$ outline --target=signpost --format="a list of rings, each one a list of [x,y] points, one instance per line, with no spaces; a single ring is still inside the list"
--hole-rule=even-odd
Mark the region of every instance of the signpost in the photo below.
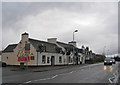
[[[26,61],[26,69],[28,69],[28,59],[30,52],[30,43],[26,43],[25,45],[25,49]]]

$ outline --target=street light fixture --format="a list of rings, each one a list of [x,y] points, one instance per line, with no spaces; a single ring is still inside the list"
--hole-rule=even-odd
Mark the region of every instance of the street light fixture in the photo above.
[[[74,44],[73,46],[73,66],[74,64]],[[74,33],[79,31],[77,30],[76,29],[73,33],[73,44],[74,42]]]
[[[77,30],[76,29],[73,33],[73,42],[74,40],[74,33],[79,31]]]

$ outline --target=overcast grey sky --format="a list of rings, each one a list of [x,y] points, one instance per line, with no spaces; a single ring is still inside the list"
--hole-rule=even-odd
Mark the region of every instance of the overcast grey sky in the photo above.
[[[21,33],[28,32],[31,38],[33,38],[45,41],[48,39],[46,38],[56,37],[58,41],[64,42],[67,43],[72,40],[72,34],[75,29],[76,29],[80,30],[75,34],[75,41],[77,42],[77,46],[80,47],[83,45],[91,47],[90,48],[90,49],[97,53],[102,53],[105,46],[106,46],[105,50],[106,54],[109,53],[113,54],[118,52],[118,3],[116,2],[15,2],[4,2],[2,5],[2,23],[3,27],[2,32],[2,49],[6,47],[8,44],[17,43],[20,41],[21,37]],[[110,49],[109,50],[109,51],[106,50]]]

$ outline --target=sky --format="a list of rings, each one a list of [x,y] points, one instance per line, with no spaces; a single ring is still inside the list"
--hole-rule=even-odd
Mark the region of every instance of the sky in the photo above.
[[[63,42],[67,43],[73,40],[73,30],[74,32],[77,28],[78,32],[75,33],[75,40],[77,43],[77,47],[81,48],[82,45],[87,46],[94,52],[97,53],[101,53],[105,52],[105,54],[114,54],[118,53],[118,3],[116,2],[3,2],[2,5],[2,49],[4,49],[7,45],[17,43],[19,42],[21,38],[21,34],[25,32],[29,33],[29,37],[40,40],[45,41],[47,41],[47,38],[57,38],[57,40]]]

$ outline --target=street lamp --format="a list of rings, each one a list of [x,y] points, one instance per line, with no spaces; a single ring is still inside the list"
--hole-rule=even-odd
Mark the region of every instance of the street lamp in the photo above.
[[[77,30],[76,29],[73,33],[73,42],[74,40],[74,33],[79,31]]]
[[[73,46],[73,66],[74,64],[74,44]],[[76,29],[73,33],[73,44],[74,42],[74,33],[79,31],[77,30]]]

